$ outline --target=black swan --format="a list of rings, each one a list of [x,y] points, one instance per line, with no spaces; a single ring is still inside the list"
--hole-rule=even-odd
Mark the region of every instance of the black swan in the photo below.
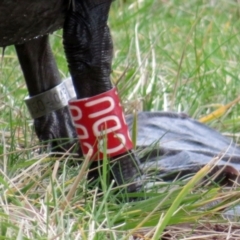
[[[112,169],[117,183],[129,182],[140,174],[138,168],[138,161],[132,149],[132,144],[119,100],[115,89],[112,85],[110,79],[112,56],[112,40],[107,23],[111,0],[44,0],[40,1],[26,0],[3,0],[0,4],[0,48],[14,44],[29,93],[27,104],[34,121],[35,131],[40,141],[49,141],[50,147],[60,146],[65,149],[69,149],[74,144],[74,139],[79,138],[81,143],[83,154],[86,154],[89,148],[93,148],[93,161],[102,159],[101,144],[106,137],[108,139],[106,151],[110,159],[120,159],[113,163]],[[77,99],[70,101],[68,107],[69,96],[64,87],[62,87],[61,80],[49,43],[48,35],[59,28],[63,28],[63,44]],[[128,191],[134,191],[138,188],[137,184],[132,184],[128,187]],[[67,142],[59,139],[71,139]],[[98,163],[94,161],[93,165]]]

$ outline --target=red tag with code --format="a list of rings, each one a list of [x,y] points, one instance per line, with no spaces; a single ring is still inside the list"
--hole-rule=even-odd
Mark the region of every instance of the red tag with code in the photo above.
[[[130,136],[127,123],[126,123],[122,107],[119,100],[118,94],[116,88],[113,89],[98,95],[88,98],[72,100],[69,101],[69,108],[71,113],[72,119],[76,129],[83,153],[85,156],[88,153],[89,149],[93,149],[93,154],[91,160],[99,160],[103,158],[104,151],[106,151],[107,157],[113,157],[125,153],[129,150],[133,148],[133,145]],[[106,149],[104,150],[104,146]]]

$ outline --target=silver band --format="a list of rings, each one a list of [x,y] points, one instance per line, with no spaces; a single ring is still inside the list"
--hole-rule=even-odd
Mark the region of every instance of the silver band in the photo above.
[[[35,119],[62,108],[68,105],[68,101],[71,99],[76,97],[75,91],[72,83],[72,79],[68,78],[60,84],[53,88],[47,91],[32,97],[27,97],[25,98],[25,102],[32,118]]]

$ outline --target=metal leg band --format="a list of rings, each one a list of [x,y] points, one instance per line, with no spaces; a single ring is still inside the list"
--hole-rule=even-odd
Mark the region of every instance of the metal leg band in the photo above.
[[[72,82],[72,78],[68,78],[60,84],[53,88],[47,91],[32,97],[27,97],[25,98],[25,102],[32,118],[34,119],[37,118],[44,116],[52,112],[62,108],[68,105],[68,101],[71,99],[76,97],[76,96]]]

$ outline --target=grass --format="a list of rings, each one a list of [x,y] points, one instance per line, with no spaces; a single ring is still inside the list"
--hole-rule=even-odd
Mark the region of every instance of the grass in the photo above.
[[[129,239],[133,236],[137,239],[159,239],[167,228],[163,239],[210,239],[217,236],[217,239],[226,239],[232,237],[240,238],[235,230],[240,228],[237,218],[227,221],[220,214],[224,209],[238,203],[239,191],[237,186],[230,188],[198,182],[215,164],[212,162],[191,178],[170,183],[158,181],[152,191],[137,194],[149,197],[138,202],[126,202],[120,199],[126,195],[117,194],[113,187],[106,188],[105,177],[101,177],[104,193],[100,193],[95,186],[90,188],[83,174],[84,164],[74,167],[67,163],[74,157],[68,154],[56,159],[49,153],[38,153],[39,144],[32,128],[32,123],[22,99],[28,94],[13,46],[8,47],[1,62],[0,83],[0,194],[0,239]],[[143,111],[169,110],[186,113],[197,119],[207,116],[213,111],[235,100],[239,95],[240,83],[239,79],[240,27],[240,6],[237,1],[221,0],[194,0],[190,1],[164,0],[148,0],[128,1],[118,0],[113,3],[110,15],[110,24],[114,41],[115,52],[112,77],[113,81],[118,87],[127,113],[132,113],[136,110]],[[240,123],[239,119],[240,105],[235,102],[230,108],[221,110],[217,117],[211,117],[207,124],[238,141]],[[62,78],[69,76],[61,43],[61,30],[50,38]]]

